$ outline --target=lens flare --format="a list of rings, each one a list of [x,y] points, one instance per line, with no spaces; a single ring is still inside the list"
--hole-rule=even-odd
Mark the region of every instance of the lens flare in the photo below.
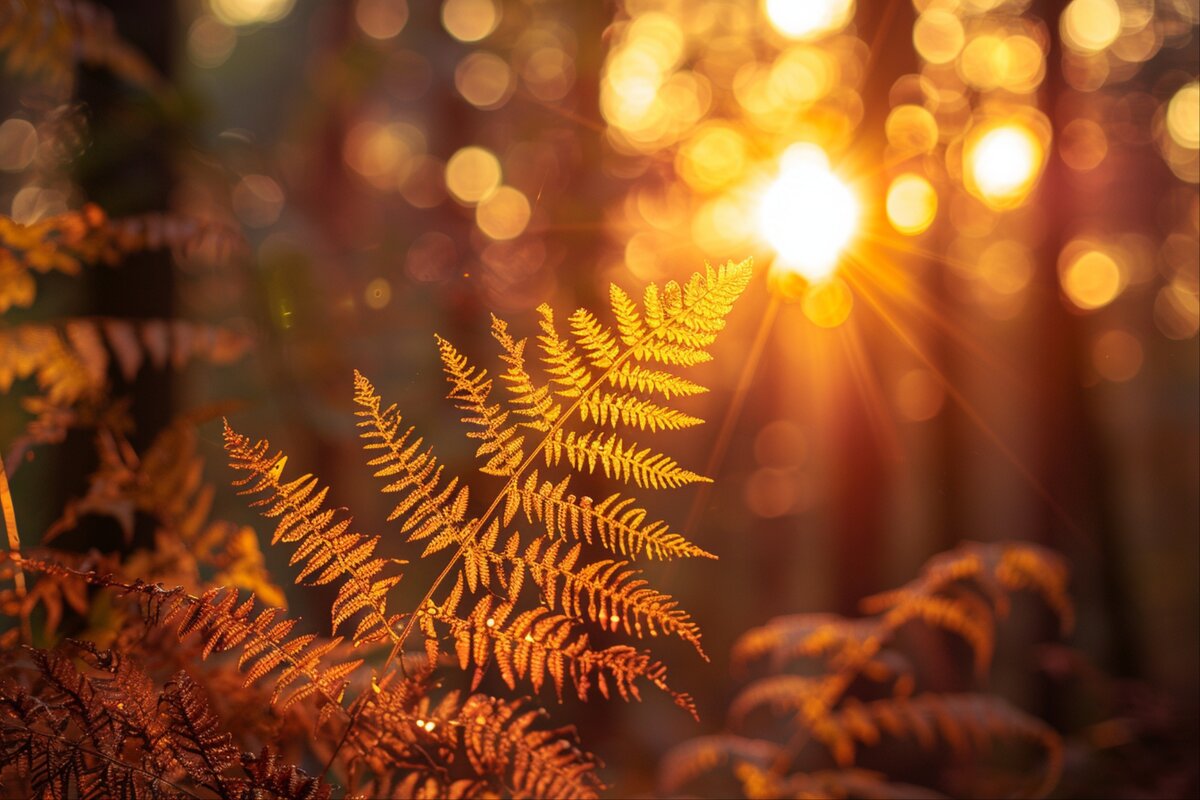
[[[827,158],[821,149],[812,145],[794,145],[781,158],[779,175],[763,194],[758,211],[759,229],[764,238],[778,253],[780,266],[800,274],[812,282],[829,277],[835,270],[841,254],[855,232],[859,216],[859,203],[847,185],[830,169]]]
[[[965,153],[967,188],[992,208],[999,210],[1014,208],[1023,203],[1039,177],[1045,160],[1045,152],[1041,141],[1027,126],[1015,122],[998,125],[968,139]]]

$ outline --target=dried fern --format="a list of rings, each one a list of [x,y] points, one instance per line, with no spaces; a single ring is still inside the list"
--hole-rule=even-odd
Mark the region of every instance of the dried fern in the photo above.
[[[743,671],[765,659],[771,673],[746,685],[730,706],[730,723],[736,731],[744,728],[760,708],[791,719],[795,732],[785,745],[732,733],[704,738],[678,748],[664,764],[662,780],[672,790],[713,769],[726,765],[735,773],[746,796],[853,797],[929,796],[928,790],[894,784],[854,768],[858,745],[877,746],[886,738],[911,739],[929,750],[943,743],[960,756],[987,750],[997,741],[1033,742],[1045,755],[1044,777],[1037,785],[1023,787],[1031,796],[1044,796],[1056,785],[1062,764],[1062,743],[1054,729],[998,697],[981,693],[912,695],[916,683],[908,661],[890,647],[895,633],[914,620],[947,632],[969,644],[980,676],[991,664],[997,618],[1006,615],[1013,592],[1035,591],[1058,616],[1064,632],[1071,628],[1074,614],[1066,588],[1067,572],[1058,556],[1034,544],[1005,542],[990,544],[967,543],[931,559],[916,579],[896,590],[866,599],[862,607],[875,615],[854,620],[826,614],[785,616],[745,633],[733,646],[734,667]],[[809,740],[825,746],[839,769],[814,773],[792,771],[792,764]],[[890,686],[892,696],[863,703],[848,693],[859,679]],[[816,661],[823,668],[815,675],[784,671],[797,661]]]

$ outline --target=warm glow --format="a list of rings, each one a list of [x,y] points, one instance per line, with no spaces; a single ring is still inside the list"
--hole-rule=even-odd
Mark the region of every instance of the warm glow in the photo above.
[[[831,328],[837,327],[848,319],[853,305],[853,297],[848,286],[841,279],[834,277],[827,281],[810,286],[805,292],[801,305],[804,314],[812,322],[820,327]]]
[[[996,209],[1006,209],[1018,206],[1025,200],[1039,177],[1044,161],[1044,149],[1041,142],[1029,128],[1019,123],[1007,123],[986,130],[979,135],[968,138],[965,153],[967,188],[990,207]]]
[[[844,182],[831,171],[824,152],[812,145],[795,145],[782,156],[780,174],[764,193],[758,211],[759,228],[765,239],[778,253],[780,266],[799,273],[812,282],[825,278],[834,272],[841,254],[856,229],[859,213],[858,201]]]
[[[886,208],[889,221],[898,232],[908,235],[916,235],[926,230],[932,223],[936,215],[938,204],[937,192],[926,179],[918,175],[908,173],[899,176],[892,182],[887,193]]]
[[[355,11],[356,21],[365,34],[375,39],[384,40],[397,36],[403,29],[408,19],[408,11],[406,0],[358,0]]]
[[[1120,267],[1110,255],[1099,250],[1069,246],[1064,252],[1065,259],[1060,263],[1060,280],[1063,291],[1075,306],[1085,310],[1092,310],[1108,305],[1122,290],[1122,279]],[[1068,254],[1075,253],[1073,258]]]
[[[456,199],[465,204],[478,203],[497,189],[501,180],[501,169],[499,161],[494,154],[483,148],[472,146],[459,149],[447,162],[445,170],[446,185],[450,192]]]
[[[441,15],[444,28],[455,38],[464,42],[475,42],[487,37],[495,30],[500,20],[500,10],[492,0],[445,0]]]
[[[1179,89],[1169,102],[1166,116],[1168,133],[1178,146],[1193,150],[1200,149],[1200,82],[1194,81]]]
[[[765,0],[764,6],[767,17],[773,27],[784,36],[795,39],[813,38],[840,28],[847,24],[853,14],[854,6],[853,0]]]
[[[211,8],[214,15],[222,22],[228,25],[248,25],[275,22],[287,16],[294,6],[295,0],[211,0]]]
[[[480,229],[492,239],[505,240],[514,238],[524,231],[531,217],[531,207],[525,195],[514,187],[502,186],[480,202],[476,210],[476,222]]]
[[[1104,49],[1115,42],[1121,32],[1121,10],[1115,0],[1073,0],[1063,13],[1060,23],[1060,30],[1064,43],[1073,49],[1082,52],[1096,52]]]

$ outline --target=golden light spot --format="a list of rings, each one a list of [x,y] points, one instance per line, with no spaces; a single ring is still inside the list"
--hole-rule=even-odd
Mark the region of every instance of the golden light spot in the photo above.
[[[398,35],[406,25],[409,14],[406,0],[357,0],[355,11],[355,19],[361,30],[369,37],[380,40],[391,39]]]
[[[859,216],[859,203],[849,188],[830,168],[824,152],[813,145],[794,145],[781,157],[779,174],[762,196],[757,215],[761,234],[779,255],[777,266],[800,273],[812,282],[833,274],[843,250],[856,230]]]
[[[1121,292],[1122,280],[1120,267],[1110,255],[1100,250],[1092,249],[1077,241],[1067,245],[1060,257],[1059,269],[1061,286],[1068,299],[1078,307],[1085,310],[1093,310],[1107,305]]]
[[[574,82],[575,76],[573,59],[559,46],[546,46],[537,49],[527,57],[521,71],[522,77],[531,94],[541,100],[551,102],[562,99],[570,90]]]
[[[794,39],[811,39],[844,27],[854,14],[854,0],[765,0],[764,9],[769,22],[783,36]]]
[[[887,191],[886,210],[889,221],[898,232],[908,235],[916,235],[925,231],[932,223],[937,213],[938,201],[936,192],[930,183],[923,177],[909,172],[895,178]]]
[[[272,224],[278,219],[284,204],[284,194],[278,183],[268,176],[253,174],[243,177],[235,186],[231,194],[231,202],[234,212],[240,220],[250,227],[266,227]]]
[[[802,302],[802,310],[806,317],[819,327],[832,328],[839,326],[849,317],[853,303],[853,298],[849,288],[840,278],[834,277],[826,281],[812,285],[805,291]]]
[[[1106,332],[1097,338],[1092,349],[1092,363],[1097,373],[1107,380],[1115,382],[1125,382],[1136,376],[1142,367],[1144,356],[1142,345],[1136,337],[1124,330],[1114,329]]]
[[[371,280],[366,286],[364,292],[364,301],[367,306],[373,309],[378,310],[387,306],[390,302],[392,293],[390,283],[387,279],[381,277]]]
[[[241,25],[264,24],[278,21],[284,18],[292,11],[295,0],[210,0],[210,6],[213,13],[220,21],[228,25]]]
[[[406,123],[394,123],[382,124],[369,120],[354,125],[347,135],[343,149],[345,159],[348,165],[378,189],[393,190],[403,185],[413,167],[413,158],[427,146],[424,134],[417,126]]]
[[[491,110],[501,107],[510,97],[513,84],[512,72],[507,62],[492,53],[484,52],[476,52],[470,54],[460,61],[455,71],[455,85],[460,94],[470,103],[478,108]]]
[[[1177,340],[1184,340],[1195,336],[1200,329],[1200,299],[1195,290],[1176,280],[1160,289],[1155,299],[1154,310],[1155,323],[1166,338]]]
[[[1200,81],[1194,81],[1179,89],[1169,101],[1166,118],[1168,132],[1175,143],[1181,147],[1195,150],[1200,148]]]
[[[482,200],[476,208],[476,224],[491,239],[502,240],[512,239],[522,234],[531,219],[531,208],[528,200],[523,193],[513,187],[502,186]]]
[[[487,721],[486,717],[482,715],[477,715],[474,720],[475,724],[481,726],[485,725]]]
[[[1069,47],[1077,51],[1085,53],[1101,51],[1113,43],[1121,33],[1121,11],[1115,0],[1072,0],[1063,13],[1060,19],[1060,32],[1063,42]]]
[[[963,48],[965,37],[962,24],[957,15],[950,11],[939,8],[934,8],[924,12],[918,17],[913,30],[913,43],[918,53],[927,61],[933,64],[945,64],[953,60]]]
[[[37,151],[39,139],[36,129],[29,121],[17,118],[9,118],[0,125],[0,171],[21,171],[32,163]]]
[[[445,170],[445,179],[447,187],[456,200],[466,205],[471,205],[477,203],[498,189],[501,179],[501,169],[499,159],[488,150],[477,146],[468,146],[457,151],[447,162]]]
[[[717,124],[700,127],[679,149],[676,159],[676,171],[694,189],[705,192],[717,190],[740,178],[746,166],[746,144],[741,134],[731,127]]]
[[[915,368],[905,373],[898,382],[896,389],[896,404],[901,414],[907,419],[913,421],[925,421],[933,418],[939,414],[945,402],[945,391],[942,384],[932,372],[923,368]]]
[[[534,639],[531,634],[527,633],[524,638],[524,641],[530,643],[534,642]]]
[[[495,619],[493,618],[488,618],[486,621],[486,626],[490,628],[494,627],[495,625]]]
[[[1095,168],[1104,160],[1108,151],[1107,137],[1102,127],[1093,120],[1079,118],[1070,121],[1061,131],[1058,144],[1059,152],[1066,165],[1075,171],[1087,171]]]
[[[980,129],[968,135],[964,148],[966,187],[991,208],[999,210],[1017,207],[1024,202],[1040,176],[1044,163],[1045,153],[1041,141],[1026,125],[1018,122],[1009,122]]]
[[[237,34],[235,30],[215,17],[207,14],[202,14],[195,19],[188,31],[186,46],[189,57],[196,66],[203,68],[215,68],[224,63],[234,51],[237,41]]]
[[[889,144],[898,151],[898,154],[904,156],[931,152],[938,145],[939,131],[935,117],[925,108],[918,105],[906,104],[895,107],[889,114],[885,123],[885,131]]]
[[[493,32],[499,24],[501,12],[493,0],[446,0],[442,7],[441,17],[444,28],[455,38],[464,42],[473,42],[481,40]]]
[[[436,725],[435,721],[430,720],[425,723],[423,727],[426,732],[431,732],[435,729]]]
[[[612,614],[609,618],[610,624],[615,627],[618,623],[620,619],[618,615]]]

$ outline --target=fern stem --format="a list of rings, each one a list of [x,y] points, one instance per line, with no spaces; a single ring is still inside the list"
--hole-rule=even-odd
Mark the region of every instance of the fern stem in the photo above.
[[[15,510],[7,474],[2,456],[0,456],[0,509],[2,509],[9,550],[9,557],[13,563],[13,581],[19,606],[19,615],[22,639],[25,644],[32,644],[32,631],[28,611],[24,602],[27,592],[26,580],[22,565],[21,544],[16,519]]]

